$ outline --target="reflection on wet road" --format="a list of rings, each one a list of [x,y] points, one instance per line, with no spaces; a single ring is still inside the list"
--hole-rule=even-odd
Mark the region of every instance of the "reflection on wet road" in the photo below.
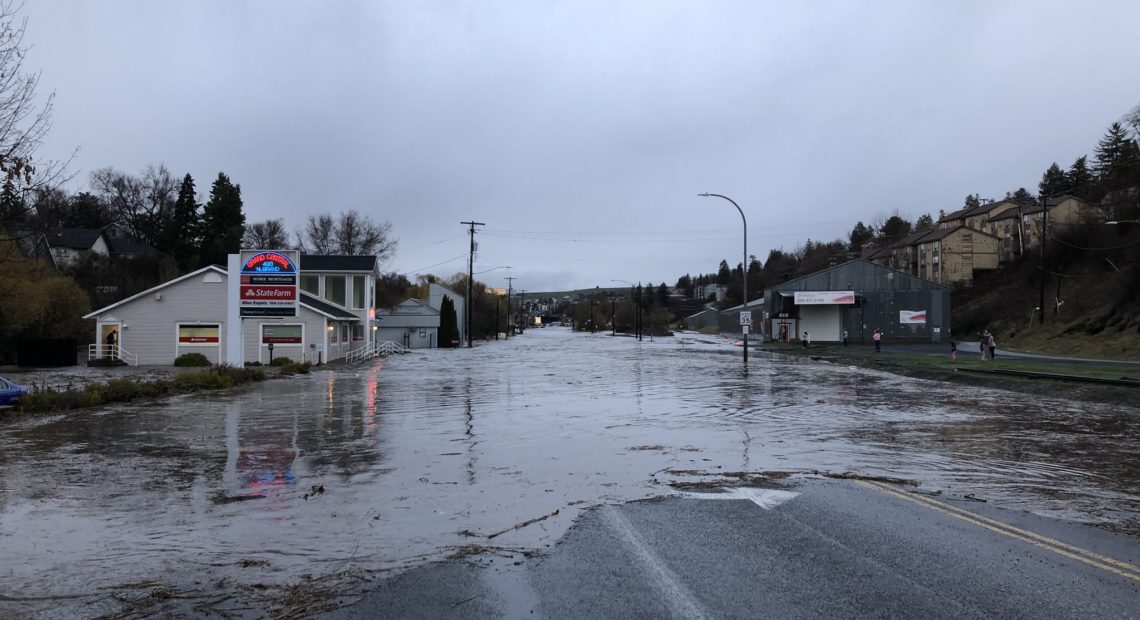
[[[1140,409],[1088,404],[922,381],[802,360],[755,355],[745,377],[737,349],[721,344],[661,339],[651,343],[549,328],[471,350],[436,350],[270,382],[234,394],[199,396],[2,424],[0,431],[0,577],[12,598],[95,593],[115,584],[155,581],[206,591],[220,581],[279,584],[350,568],[382,569],[436,559],[496,532],[493,544],[513,548],[551,545],[585,507],[669,493],[668,482],[702,473],[784,471],[846,472],[917,480],[926,489],[976,496],[1009,507],[1092,522],[1135,525],[1140,509]],[[557,512],[555,516],[512,531],[513,525]]]

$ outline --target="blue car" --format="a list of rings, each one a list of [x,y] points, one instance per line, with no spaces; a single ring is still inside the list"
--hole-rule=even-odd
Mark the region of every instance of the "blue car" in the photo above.
[[[15,404],[22,397],[29,393],[29,387],[15,383],[3,377],[0,377],[0,406],[10,406]]]

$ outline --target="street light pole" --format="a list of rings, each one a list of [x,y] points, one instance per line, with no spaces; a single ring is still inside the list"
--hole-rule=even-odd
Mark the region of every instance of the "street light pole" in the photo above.
[[[742,271],[743,311],[748,311],[747,279],[748,269],[749,269],[747,247],[747,223],[743,211],[735,201],[728,197],[723,195],[711,193],[703,193],[698,196],[705,197],[718,197],[728,201],[737,209],[741,216],[743,224],[743,254]],[[746,367],[748,359],[748,338],[749,334],[745,332],[743,342],[743,360]]]
[[[614,295],[611,290],[609,295],[611,302],[611,336],[616,336],[616,328]]]
[[[511,298],[513,281],[516,277],[505,277],[508,281],[507,309],[506,310],[506,338],[509,339],[510,333],[512,331],[511,326]]]

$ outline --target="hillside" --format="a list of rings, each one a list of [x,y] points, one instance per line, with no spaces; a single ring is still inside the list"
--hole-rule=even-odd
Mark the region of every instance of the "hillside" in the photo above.
[[[1039,253],[1033,252],[997,271],[976,274],[973,287],[956,289],[953,302],[954,332],[957,340],[964,343],[977,342],[977,333],[986,328],[996,335],[1000,347],[1034,353],[1049,353],[1109,359],[1140,359],[1140,224],[1108,225],[1096,222],[1086,223],[1057,231],[1048,242],[1043,272]],[[1041,297],[1041,273],[1045,274],[1045,321],[1042,325],[1035,310]]]

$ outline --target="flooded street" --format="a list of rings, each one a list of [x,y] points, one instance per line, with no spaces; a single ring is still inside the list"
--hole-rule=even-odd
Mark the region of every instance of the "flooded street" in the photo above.
[[[240,587],[270,587],[353,570],[364,573],[418,564],[461,552],[469,545],[538,551],[556,542],[583,509],[668,494],[678,488],[750,474],[854,475],[912,480],[924,491],[971,497],[1032,513],[1135,529],[1140,515],[1140,409],[1067,401],[911,379],[878,372],[756,353],[743,373],[739,349],[712,337],[661,338],[653,342],[549,328],[473,349],[433,350],[263,383],[238,391],[0,423],[0,612],[45,613],[60,601],[97,599],[123,584],[164,584],[183,592],[211,592]]]

